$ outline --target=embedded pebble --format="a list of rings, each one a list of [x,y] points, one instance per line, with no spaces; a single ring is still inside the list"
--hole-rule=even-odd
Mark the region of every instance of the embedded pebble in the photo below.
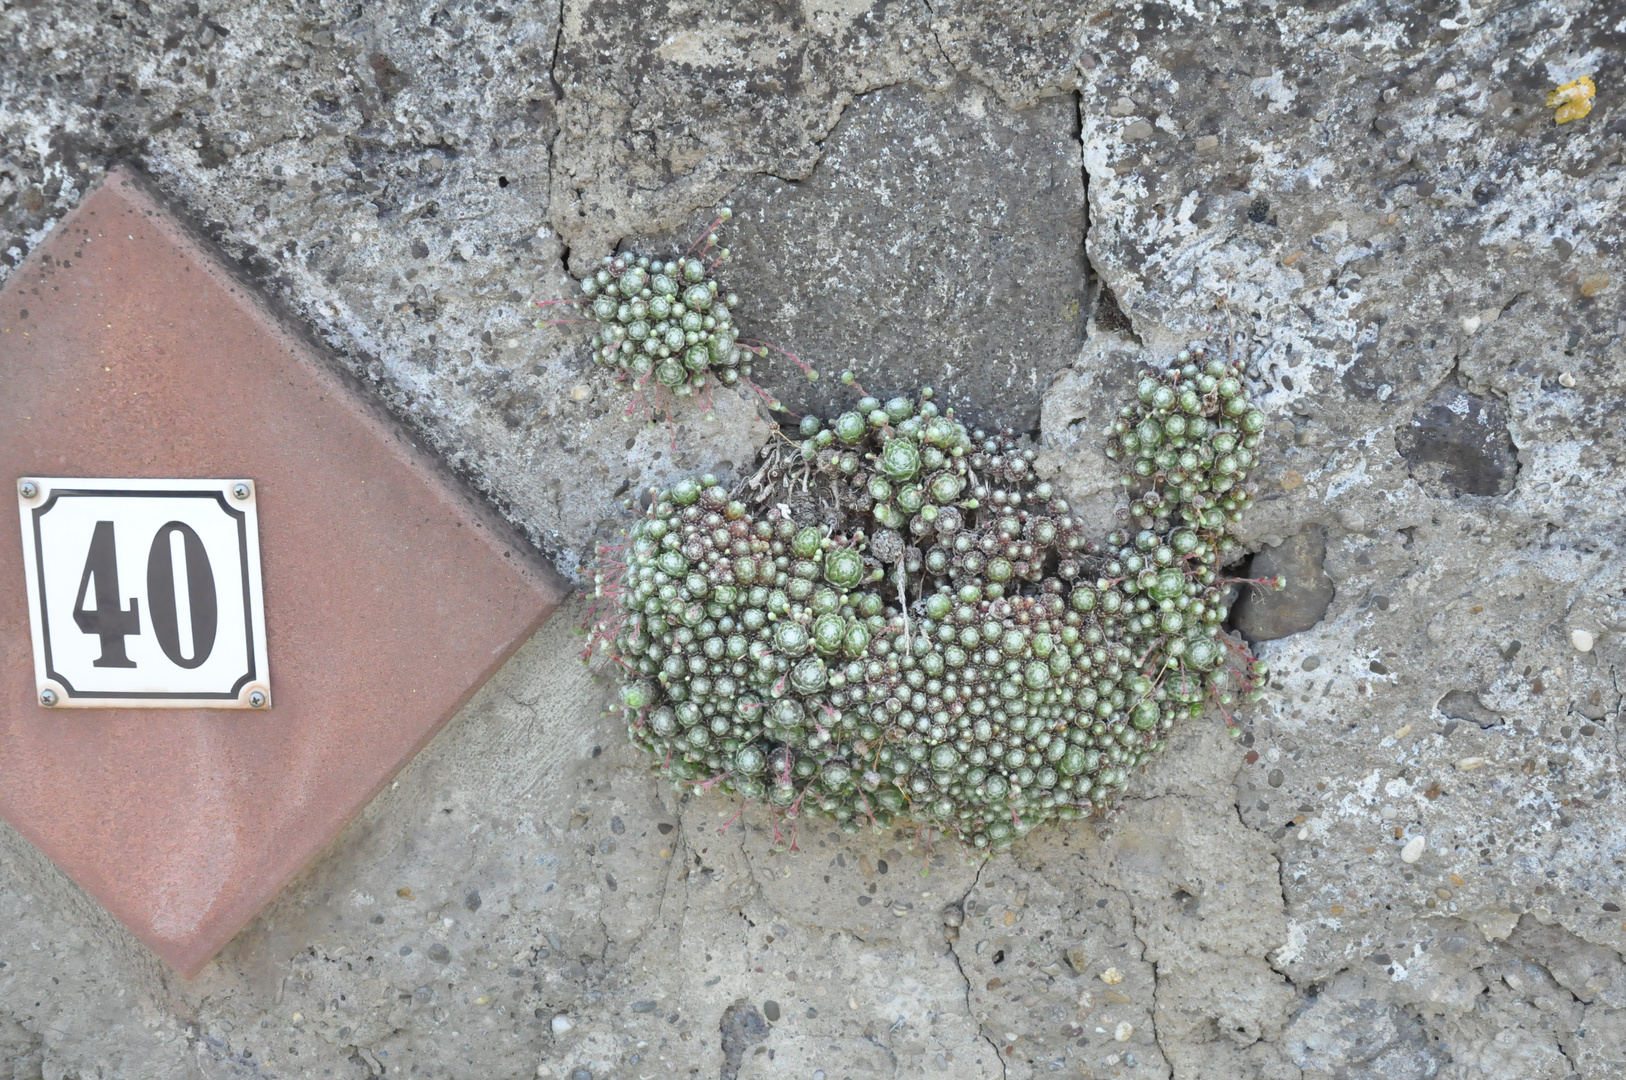
[[[1426,847],[1426,839],[1422,836],[1416,836],[1406,843],[1401,850],[1400,857],[1402,861],[1408,864],[1414,864],[1419,861]]]
[[[1586,653],[1591,651],[1595,643],[1594,635],[1586,630],[1577,628],[1571,630],[1570,635],[1571,644],[1579,652]]]
[[[1099,976],[1101,980],[1109,985],[1119,985],[1124,979],[1124,974],[1115,967],[1110,967],[1104,971]]]
[[[1127,1042],[1133,1034],[1134,1030],[1133,1025],[1127,1022],[1121,1022],[1117,1024],[1114,1033],[1114,1039],[1119,1042]]]
[[[555,1036],[563,1036],[572,1030],[574,1025],[570,1019],[564,1014],[559,1014],[554,1016],[551,1022],[551,1030]]]

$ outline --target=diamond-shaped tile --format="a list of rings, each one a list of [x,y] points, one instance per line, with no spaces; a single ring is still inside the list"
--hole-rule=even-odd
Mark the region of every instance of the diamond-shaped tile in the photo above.
[[[273,706],[263,713],[172,709],[51,711],[36,701],[16,498],[0,498],[0,813],[177,970],[192,976],[292,877],[300,871],[548,615],[564,594],[556,577],[404,430],[286,329],[129,175],[116,174],[69,215],[0,291],[0,474],[8,485],[27,475],[107,477],[248,477],[256,482]]]

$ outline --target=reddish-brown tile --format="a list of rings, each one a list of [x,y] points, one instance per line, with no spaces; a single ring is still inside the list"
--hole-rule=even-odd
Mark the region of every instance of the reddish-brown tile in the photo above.
[[[64,221],[0,291],[0,474],[10,486],[21,476],[249,477],[257,486],[273,706],[264,713],[165,709],[52,711],[36,703],[15,493],[0,504],[0,813],[179,972],[194,975],[440,727],[557,605],[564,592],[557,578],[401,429],[289,332],[127,175],[115,174]]]

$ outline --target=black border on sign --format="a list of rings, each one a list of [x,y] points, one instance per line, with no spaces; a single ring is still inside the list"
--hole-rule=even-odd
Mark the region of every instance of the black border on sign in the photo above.
[[[104,698],[156,700],[236,700],[243,686],[256,678],[255,649],[246,528],[247,511],[234,508],[227,502],[223,492],[216,490],[169,491],[108,489],[64,489],[52,491],[50,498],[32,511],[41,624],[46,675],[59,684],[70,697],[89,699]],[[79,691],[53,667],[46,595],[41,519],[61,497],[101,497],[119,497],[212,498],[228,516],[237,519],[247,655],[247,673],[237,680],[230,692],[161,692]]]

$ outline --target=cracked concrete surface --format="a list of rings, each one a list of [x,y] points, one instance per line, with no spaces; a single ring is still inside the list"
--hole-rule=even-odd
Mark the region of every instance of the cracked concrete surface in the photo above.
[[[1118,494],[1099,450],[1126,373],[1192,339],[1241,331],[1271,416],[1258,508],[1238,530],[1257,567],[1281,565],[1295,584],[1238,614],[1278,680],[1233,745],[1216,719],[1190,724],[1139,778],[1111,820],[1038,830],[1010,853],[977,862],[903,832],[849,837],[804,819],[795,856],[775,853],[773,822],[712,795],[678,801],[628,750],[560,615],[198,981],[178,981],[11,832],[0,846],[0,1075],[28,1076],[789,1076],[1415,1078],[1601,1080],[1626,1075],[1626,797],[1620,790],[1626,367],[1620,297],[1626,22],[1605,2],[1159,6],[927,3],[749,5],[412,3],[0,3],[0,274],[10,270],[113,161],[131,161],[261,287],[573,573],[635,483],[747,463],[769,430],[753,401],[729,394],[652,427],[590,366],[572,329],[535,330],[528,302],[570,295],[567,277],[612,248],[690,236],[716,202],[734,202],[743,324],[822,367],[988,395],[990,419],[1036,431],[1041,466],[1086,512],[1109,519]],[[1582,73],[1600,87],[1591,117],[1555,127],[1543,93]],[[770,364],[766,387],[790,404],[829,390]]]

